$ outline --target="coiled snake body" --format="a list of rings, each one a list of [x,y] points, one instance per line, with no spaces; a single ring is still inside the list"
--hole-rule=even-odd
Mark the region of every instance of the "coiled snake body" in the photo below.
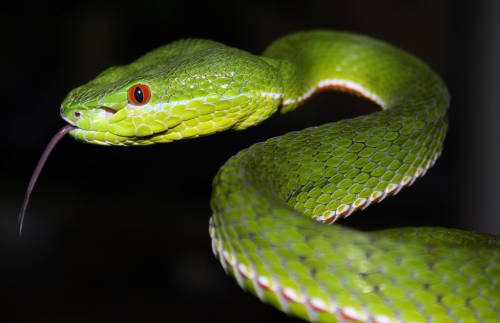
[[[424,322],[500,322],[500,241],[498,237],[452,229],[427,227],[392,229],[367,233],[335,225],[325,225],[396,193],[403,187],[411,184],[431,167],[441,152],[447,126],[448,92],[443,82],[428,66],[415,57],[385,43],[363,36],[340,32],[309,31],[289,35],[275,41],[259,56],[208,40],[190,39],[174,42],[150,52],[129,65],[109,68],[92,81],[71,91],[61,105],[61,115],[70,124],[60,132],[60,136],[68,132],[79,141],[107,145],[145,145],[196,137],[230,129],[241,130],[261,122],[279,109],[283,112],[291,111],[318,90],[330,88],[355,93],[378,104],[382,111],[367,115],[294,132],[256,144],[229,159],[214,179],[210,231],[214,252],[227,272],[234,276],[239,285],[280,310],[311,321]]]

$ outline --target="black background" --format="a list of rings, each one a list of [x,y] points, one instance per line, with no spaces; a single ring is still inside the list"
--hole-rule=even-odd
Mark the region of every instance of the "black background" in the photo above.
[[[494,63],[499,46],[498,19],[500,12],[496,1],[332,1],[311,0],[274,2],[262,1],[203,2],[181,1],[132,1],[81,3],[73,2],[24,4],[2,9],[2,113],[0,210],[1,276],[0,295],[8,310],[0,312],[6,317],[14,313],[18,322],[105,322],[287,321],[291,319],[244,292],[226,275],[212,254],[208,235],[209,203],[211,180],[224,161],[239,150],[261,140],[305,127],[376,111],[376,107],[355,97],[339,93],[322,93],[293,113],[276,117],[244,132],[229,132],[198,139],[140,148],[101,147],[77,143],[68,136],[57,146],[38,182],[27,216],[22,240],[16,236],[16,217],[32,170],[48,140],[64,123],[59,116],[59,104],[69,90],[89,80],[108,66],[126,64],[151,49],[180,38],[191,37],[209,38],[256,53],[261,52],[272,40],[290,32],[315,28],[345,30],[371,35],[401,47],[425,60],[443,77],[451,92],[450,128],[442,157],[428,175],[398,195],[342,221],[346,225],[367,229],[414,225],[439,225],[500,234],[497,166],[500,159],[496,143],[499,114],[496,110],[499,65]]]

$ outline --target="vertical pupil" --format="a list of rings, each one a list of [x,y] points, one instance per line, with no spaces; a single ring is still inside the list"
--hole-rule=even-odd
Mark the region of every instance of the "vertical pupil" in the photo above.
[[[134,98],[135,98],[137,102],[142,103],[144,99],[144,95],[143,92],[140,87],[136,87],[134,91]]]

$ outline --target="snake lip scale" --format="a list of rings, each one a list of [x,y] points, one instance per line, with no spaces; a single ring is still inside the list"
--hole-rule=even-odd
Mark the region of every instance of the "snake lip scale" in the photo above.
[[[363,321],[376,323],[405,322],[449,323],[500,322],[500,237],[441,227],[406,227],[364,232],[339,225],[327,225],[398,192],[425,174],[441,155],[448,124],[449,92],[441,78],[424,62],[396,47],[363,35],[323,30],[313,30],[286,35],[271,43],[260,56],[210,40],[186,39],[173,42],[148,53],[128,65],[110,67],[89,82],[70,91],[61,104],[60,114],[67,123],[50,141],[33,173],[19,217],[19,233],[34,184],[48,156],[58,141],[68,133],[79,141],[92,144],[126,146],[148,145],[195,138],[228,130],[242,130],[260,123],[276,112],[288,113],[322,90],[335,90],[352,93],[375,103],[382,109],[374,113],[292,132],[253,145],[231,157],[219,170],[213,181],[209,230],[213,252],[226,272],[243,288],[282,312],[310,321],[329,322]],[[167,169],[169,165],[156,162],[152,167]],[[408,216],[403,208],[398,216]]]
[[[117,112],[116,110],[109,107],[103,106],[99,106],[99,110],[100,109],[104,110],[107,114],[108,118],[109,117],[113,115]]]

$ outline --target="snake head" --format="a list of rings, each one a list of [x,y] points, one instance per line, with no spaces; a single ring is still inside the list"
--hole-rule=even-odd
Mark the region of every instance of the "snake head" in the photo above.
[[[93,80],[69,92],[61,106],[61,114],[64,120],[76,127],[70,134],[78,140],[90,143],[106,145],[145,145],[196,137],[230,129],[242,129],[260,122],[276,111],[281,99],[281,84],[278,71],[266,61],[254,55],[210,41],[196,40],[181,40],[159,48],[149,53],[128,65],[112,67],[104,71]]]
[[[154,115],[160,101],[157,92],[157,88],[144,77],[137,77],[131,70],[129,66],[116,66],[106,70],[91,81],[70,91],[61,104],[60,111],[62,118],[70,124],[77,128],[69,133],[78,140],[90,143],[106,145],[125,145],[140,144],[140,139],[166,130],[164,123],[155,123],[154,118],[148,117]]]

